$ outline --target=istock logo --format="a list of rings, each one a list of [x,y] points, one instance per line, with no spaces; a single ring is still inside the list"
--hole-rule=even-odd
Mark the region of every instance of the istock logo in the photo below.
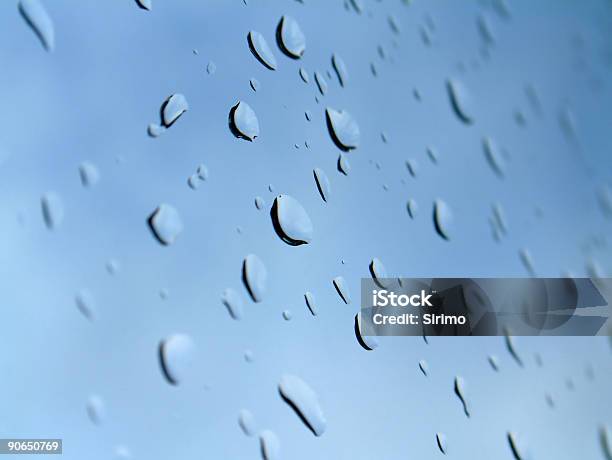
[[[395,307],[399,306],[404,307],[408,305],[418,307],[433,306],[429,300],[433,294],[426,294],[424,290],[421,290],[420,294],[409,295],[405,294],[398,294],[384,290],[372,290],[373,298],[373,306],[378,307],[383,307],[390,306]]]

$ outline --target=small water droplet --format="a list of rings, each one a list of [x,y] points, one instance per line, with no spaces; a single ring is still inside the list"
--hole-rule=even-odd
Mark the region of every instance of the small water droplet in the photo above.
[[[251,351],[253,350],[245,350],[244,354],[244,358],[246,362],[250,363],[254,361],[254,353]]]
[[[342,58],[336,54],[332,54],[332,66],[337,76],[339,83],[342,87],[345,87],[348,81],[348,74],[346,66]]]
[[[152,9],[152,0],[135,0],[138,6],[142,9],[149,11]]]
[[[233,288],[228,288],[223,291],[222,297],[222,301],[224,305],[227,309],[232,319],[237,320],[242,319],[243,315],[243,302],[241,297]]]
[[[156,238],[162,245],[168,245],[173,244],[177,237],[183,230],[183,223],[177,210],[170,205],[162,203],[157,208],[150,216],[148,220],[149,227]]]
[[[82,289],[75,295],[75,303],[77,308],[84,317],[91,321],[95,319],[96,314],[96,310],[95,301],[93,294],[87,289]]]
[[[189,187],[194,190],[198,189],[200,184],[200,179],[198,175],[197,174],[193,174],[188,178],[187,182]]]
[[[424,360],[420,360],[419,363],[419,367],[422,373],[426,376],[428,376],[429,371],[429,367],[427,362]]]
[[[317,188],[322,198],[326,202],[328,202],[331,192],[331,188],[329,180],[327,176],[324,171],[319,168],[314,168],[313,173]]]
[[[525,458],[521,450],[518,445],[517,438],[516,434],[512,432],[508,432],[507,435],[507,439],[512,453],[515,459],[516,460],[524,460]]]
[[[92,395],[88,400],[86,408],[87,414],[92,423],[98,425],[102,423],[106,416],[105,409],[105,405],[101,397],[97,395]]]
[[[380,287],[384,289],[389,285],[389,281],[387,272],[385,267],[383,263],[377,258],[373,258],[369,265],[369,270],[373,280]]]
[[[511,335],[509,330],[505,330],[504,335],[506,347],[512,358],[516,361],[519,366],[523,367],[523,361],[518,352],[517,351],[514,341],[514,337]]]
[[[243,261],[242,278],[246,288],[254,302],[261,302],[266,291],[267,287],[267,270],[264,264],[259,257],[253,254],[249,254]]]
[[[398,35],[400,34],[400,30],[399,26],[395,17],[391,15],[389,15],[387,19],[388,19],[388,23],[390,27],[390,28],[394,34]]]
[[[346,155],[342,153],[341,153],[338,158],[337,163],[337,170],[346,176],[348,176],[349,173],[351,168],[350,163]]]
[[[416,201],[412,198],[408,200],[407,205],[407,211],[409,215],[412,219],[414,219],[418,211],[418,205]]]
[[[41,208],[44,221],[48,229],[53,230],[59,227],[63,221],[64,217],[64,208],[63,203],[59,195],[54,192],[46,192],[41,199]]]
[[[209,172],[207,166],[203,164],[201,164],[196,168],[196,173],[200,180],[205,181],[208,179]]]
[[[358,147],[360,139],[360,131],[358,125],[347,111],[343,110],[338,111],[329,107],[326,110],[326,118],[329,132],[332,139],[338,148],[344,151],[348,151]]]
[[[309,291],[304,294],[306,304],[309,310],[313,316],[317,316],[317,310],[316,303],[314,295],[310,292]]]
[[[282,313],[283,319],[287,321],[290,321],[292,318],[292,314],[290,310],[284,310]]]
[[[597,195],[600,208],[605,216],[608,218],[612,218],[612,191],[607,184],[602,184],[604,185],[599,186],[597,190]]]
[[[345,280],[341,275],[333,279],[333,284],[338,294],[342,300],[346,304],[350,304],[351,300],[350,297],[350,293],[348,289],[348,286]]]
[[[264,37],[259,32],[251,30],[248,34],[247,39],[249,47],[252,53],[260,63],[270,70],[275,70],[277,66],[277,61],[272,51]]]
[[[99,172],[97,168],[94,164],[87,162],[83,162],[79,167],[79,174],[82,185],[87,188],[91,187],[95,185],[99,182],[100,176]]]
[[[147,128],[147,132],[149,136],[153,138],[157,138],[158,137],[164,133],[166,129],[164,126],[154,123],[150,123]]]
[[[261,86],[260,82],[256,79],[252,78],[249,82],[250,86],[252,89],[252,90],[256,92],[260,90]]]
[[[278,195],[275,200],[271,211],[271,215],[274,229],[280,238],[289,245],[296,246],[309,243],[312,240],[313,226],[309,216],[301,204],[294,198],[288,195]]]
[[[452,212],[450,208],[443,200],[438,199],[434,201],[433,214],[434,225],[437,232],[443,239],[448,240],[450,239],[450,231],[453,223],[453,219]]]
[[[111,275],[115,275],[116,274],[120,271],[121,267],[121,265],[118,260],[114,259],[110,259],[106,264],[106,268],[107,272]]]
[[[495,142],[489,137],[485,137],[482,143],[485,156],[489,165],[498,177],[503,178],[504,176],[504,168],[505,170],[504,160]]]
[[[447,454],[447,443],[446,436],[442,433],[437,432],[439,433],[436,433],[436,442],[439,449],[443,454]]]
[[[262,210],[265,206],[265,202],[264,199],[259,196],[257,196],[254,201],[255,205],[258,210]]]
[[[286,15],[281,18],[277,27],[276,34],[277,43],[282,52],[286,54],[289,58],[297,59],[301,58],[305,51],[306,45],[306,38],[296,20],[289,16]]]
[[[481,38],[483,42],[486,46],[490,46],[494,44],[495,39],[488,20],[483,14],[479,14],[477,18],[477,28]]]
[[[361,331],[361,313],[357,313],[354,318],[354,331],[356,338],[358,342],[361,347],[368,351],[372,351],[380,345],[376,336],[363,335]]]
[[[327,91],[328,87],[327,82],[324,76],[320,73],[321,72],[315,71],[314,75],[316,84],[321,95],[325,95]]]
[[[523,248],[519,250],[519,257],[522,263],[526,270],[531,276],[535,276],[535,271],[533,261],[531,254],[529,250],[525,248]]]
[[[254,435],[256,431],[255,417],[249,410],[243,409],[239,412],[238,423],[241,429],[245,435],[250,437]]]
[[[612,434],[607,426],[602,425],[599,430],[599,436],[601,448],[606,460],[612,460]]]
[[[495,355],[489,355],[487,359],[491,367],[494,371],[498,371],[499,370],[499,366],[498,359]]]
[[[164,288],[163,288],[159,290],[159,295],[162,300],[166,300],[168,298],[169,294],[168,290]]]
[[[455,393],[460,400],[462,404],[464,412],[467,417],[470,417],[470,412],[466,397],[465,396],[465,383],[462,377],[456,375],[454,383],[454,389]]]
[[[168,382],[173,385],[177,385],[187,378],[192,370],[195,359],[196,347],[191,337],[185,334],[174,334],[161,341],[159,347],[159,358],[162,371]]]
[[[299,71],[299,75],[303,82],[307,84],[309,83],[309,77],[308,73],[304,68],[300,68]]]
[[[38,37],[45,50],[51,52],[54,50],[55,44],[55,39],[54,26],[53,22],[42,3],[38,0],[20,0],[18,8],[20,13],[26,22]]]
[[[323,435],[327,427],[327,422],[319,403],[317,394],[308,384],[298,377],[293,375],[284,375],[279,384],[279,391],[284,401],[292,407],[300,418],[311,431],[317,436]]]
[[[184,95],[177,93],[167,98],[163,103],[161,107],[161,120],[163,125],[168,128],[178,120],[178,118],[190,108]]]
[[[472,124],[473,122],[472,108],[470,96],[467,90],[463,84],[457,80],[447,80],[447,89],[452,108],[459,119],[466,124]]]
[[[280,442],[277,435],[273,431],[269,430],[264,430],[259,434],[261,454],[264,460],[280,460]]]
[[[244,139],[252,142],[256,138],[259,136],[260,128],[258,119],[252,108],[246,103],[240,100],[236,105],[231,108],[229,115],[229,124],[231,132],[233,133],[235,137]]]
[[[215,63],[213,61],[209,61],[207,65],[206,70],[208,75],[213,75],[216,71],[217,67]]]

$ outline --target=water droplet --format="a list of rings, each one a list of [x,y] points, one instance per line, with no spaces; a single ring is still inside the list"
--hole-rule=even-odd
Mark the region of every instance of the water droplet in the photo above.
[[[206,68],[208,75],[213,75],[216,71],[217,67],[215,63],[213,61],[209,61]]]
[[[267,68],[271,70],[275,70],[277,66],[277,61],[272,51],[264,37],[258,32],[252,30],[248,34],[247,38],[249,47],[252,53],[260,63],[261,63]]]
[[[532,257],[530,251],[527,249],[523,248],[519,250],[519,257],[522,263],[526,270],[531,276],[535,276],[535,271]]]
[[[105,405],[103,401],[100,397],[96,395],[91,395],[88,401],[86,408],[87,414],[92,423],[98,425],[102,423],[106,416],[105,411]]]
[[[120,271],[121,267],[121,266],[118,260],[114,259],[110,259],[106,264],[106,268],[107,272],[111,275],[115,275],[116,274]]]
[[[313,433],[316,437],[323,435],[327,427],[327,422],[319,403],[317,394],[310,386],[297,376],[291,375],[284,375],[279,384],[279,391],[284,401],[292,407],[300,418]]]
[[[433,164],[437,164],[438,162],[438,156],[439,156],[437,152],[433,147],[429,146],[426,148],[426,152],[430,160]]]
[[[266,291],[267,287],[267,270],[264,264],[259,257],[253,254],[250,254],[244,259],[242,273],[242,278],[246,288],[254,302],[261,302]]]
[[[601,448],[606,460],[612,460],[612,435],[609,430],[607,426],[602,425],[599,430],[599,436]]]
[[[325,95],[327,91],[328,86],[324,76],[319,72],[315,71],[314,75],[317,86],[321,95]]]
[[[420,360],[419,363],[419,367],[422,373],[426,376],[428,376],[429,371],[429,367],[427,362],[424,360]]]
[[[601,209],[604,215],[608,218],[612,218],[612,192],[609,186],[605,184],[599,186],[597,190],[598,201]]]
[[[23,18],[38,37],[46,51],[50,52],[54,50],[55,44],[54,24],[43,5],[39,0],[20,0],[18,8]]]
[[[340,172],[346,176],[348,176],[349,173],[351,168],[349,161],[346,155],[342,153],[340,153],[338,159],[337,164],[337,168],[339,172]]]
[[[342,87],[345,87],[348,81],[348,74],[346,66],[342,58],[336,54],[332,54],[332,64],[333,68],[336,73],[339,82]]]
[[[478,31],[483,42],[486,46],[490,46],[494,44],[495,39],[488,21],[486,17],[481,13],[477,18],[477,25]]]
[[[290,245],[295,246],[308,243],[312,240],[313,226],[309,216],[301,204],[295,199],[288,195],[278,195],[275,200],[271,211],[271,215],[274,228],[279,237],[285,242]]]
[[[187,182],[189,187],[194,190],[198,189],[200,184],[200,179],[197,174],[193,174],[188,178]]]
[[[345,304],[350,304],[351,301],[350,297],[350,293],[348,289],[348,286],[345,280],[341,275],[333,279],[333,284],[337,292],[342,300]]]
[[[208,173],[208,169],[205,164],[201,164],[196,168],[196,173],[200,180],[205,181],[208,179],[209,171]]]
[[[254,361],[254,353],[250,350],[245,350],[244,354],[244,358],[246,362],[250,363]]]
[[[510,448],[515,459],[516,460],[524,460],[525,457],[523,456],[522,452],[519,448],[516,435],[517,434],[510,432],[507,433],[507,438]]]
[[[437,445],[439,449],[443,454],[447,454],[447,443],[446,436],[442,433],[436,433],[436,439]]]
[[[454,389],[455,393],[460,400],[462,404],[464,412],[467,417],[470,417],[470,412],[467,401],[465,395],[465,383],[462,377],[456,375],[454,383]]]
[[[390,27],[390,28],[394,34],[398,35],[400,34],[400,30],[399,26],[395,17],[391,15],[389,15],[387,19],[388,19],[388,23]]]
[[[347,111],[343,110],[338,111],[328,107],[326,110],[326,117],[328,129],[333,141],[340,150],[347,151],[357,148],[360,140],[360,132],[359,127],[352,117]]]
[[[161,107],[161,120],[163,125],[168,128],[177,121],[180,116],[188,110],[189,106],[185,97],[181,93],[176,93],[167,98],[163,103]]]
[[[292,314],[290,310],[284,310],[282,313],[283,318],[287,321],[290,321],[292,318]]]
[[[296,59],[301,58],[304,53],[306,46],[306,38],[296,20],[289,16],[284,15],[281,19],[277,27],[276,33],[277,43],[282,52],[291,58]]]
[[[494,371],[498,371],[499,369],[498,358],[494,355],[489,355],[488,357],[488,361],[491,367]]]
[[[269,192],[274,193],[275,189],[273,185],[274,184],[269,184],[268,187]]]
[[[300,68],[299,71],[299,75],[303,82],[307,84],[309,83],[309,77],[308,73],[304,68]]]
[[[138,6],[142,9],[149,11],[152,9],[152,0],[135,0]]]
[[[264,199],[258,196],[257,196],[254,201],[256,208],[259,210],[263,209],[265,207],[265,203]]]
[[[260,82],[256,79],[255,80],[254,78],[249,81],[250,86],[252,89],[252,90],[256,92],[260,90],[261,86]]]
[[[308,308],[312,315],[315,316],[317,315],[317,311],[315,298],[313,294],[310,292],[306,292],[304,296],[305,297],[305,301]]]
[[[264,460],[280,460],[280,442],[276,434],[272,431],[268,430],[264,430],[259,434],[260,442],[260,447],[262,456]]]
[[[331,192],[331,188],[329,180],[327,176],[324,171],[319,168],[314,168],[313,173],[318,190],[322,198],[326,202],[328,202]]]
[[[472,108],[469,93],[462,83],[457,80],[447,80],[447,89],[452,108],[459,119],[466,124],[472,124],[473,122]]]
[[[149,217],[148,222],[150,229],[159,242],[163,245],[168,245],[172,244],[183,230],[183,223],[177,210],[170,205],[162,203],[157,208]]]
[[[157,138],[158,137],[164,133],[166,129],[164,126],[154,123],[150,123],[147,128],[147,132],[149,136],[153,138]]]
[[[485,137],[482,143],[485,156],[489,165],[498,177],[503,178],[504,176],[504,171],[505,167],[503,158],[495,142],[489,137]]]
[[[48,229],[53,230],[60,226],[64,218],[64,208],[62,200],[58,194],[54,192],[48,192],[41,197],[41,206],[43,219]]]
[[[159,347],[159,358],[162,371],[169,383],[173,385],[177,385],[183,381],[191,373],[195,359],[196,347],[191,337],[185,334],[174,334],[161,341]]]
[[[223,291],[222,297],[222,301],[229,313],[232,319],[236,320],[240,320],[243,316],[243,303],[242,299],[238,293],[234,289],[228,288]]]
[[[506,347],[512,358],[516,361],[519,366],[523,367],[523,361],[518,352],[515,345],[513,337],[508,330],[504,330],[504,335]]]
[[[95,320],[96,312],[95,300],[93,294],[87,289],[81,289],[75,297],[75,303],[77,308],[84,317],[91,321]]]
[[[361,313],[355,314],[354,323],[354,330],[356,338],[361,347],[368,351],[371,351],[377,348],[379,345],[378,339],[374,336],[362,335],[361,330]]]
[[[493,218],[496,226],[502,233],[507,234],[507,222],[502,208],[499,203],[495,203],[492,207],[493,213]]]
[[[369,270],[372,277],[375,283],[380,287],[384,289],[389,285],[389,281],[386,269],[383,263],[377,258],[373,258],[369,265]]]
[[[410,217],[414,219],[418,211],[418,206],[417,202],[413,199],[409,199],[407,203],[407,210]]]
[[[450,229],[453,223],[453,219],[452,212],[450,208],[443,200],[438,199],[434,202],[433,215],[434,225],[437,232],[443,239],[448,240],[450,239]]]
[[[256,426],[255,419],[252,413],[249,410],[243,409],[239,412],[238,423],[241,429],[245,435],[250,437],[254,435],[256,431]]]
[[[363,12],[364,8],[364,6],[362,0],[350,0],[350,3],[356,13],[360,14]]]
[[[260,129],[258,119],[252,108],[247,103],[240,101],[230,110],[229,119],[229,124],[231,132],[233,133],[235,137],[244,139],[252,142],[256,138],[259,136]]]
[[[94,164],[87,162],[83,162],[79,167],[79,174],[82,186],[89,188],[97,184],[100,178],[99,172],[97,168]]]

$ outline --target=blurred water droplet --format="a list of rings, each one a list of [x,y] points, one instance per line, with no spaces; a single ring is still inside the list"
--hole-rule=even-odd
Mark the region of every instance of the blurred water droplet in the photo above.
[[[115,457],[120,460],[129,460],[133,457],[132,456],[131,452],[128,447],[123,445],[120,445],[115,448]]]
[[[460,120],[466,124],[472,124],[473,120],[471,100],[469,93],[463,84],[457,80],[447,80],[447,90],[451,105],[455,113]]]
[[[243,261],[242,278],[246,288],[254,302],[261,302],[266,291],[267,287],[267,270],[264,264],[259,257],[253,254],[249,254]]]
[[[45,50],[50,52],[54,50],[55,44],[55,39],[54,26],[53,22],[42,3],[38,0],[20,0],[18,8],[21,15],[26,22],[38,37]]]
[[[429,367],[427,362],[424,360],[420,360],[419,363],[419,367],[422,373],[426,376],[428,376],[429,371]]]
[[[184,95],[177,93],[167,98],[163,103],[161,107],[161,120],[163,125],[168,128],[177,121],[180,116],[188,110],[189,106]]]
[[[260,82],[256,79],[252,78],[249,83],[252,90],[256,92],[260,90],[261,86]]]
[[[507,350],[515,361],[516,361],[519,366],[523,367],[523,361],[518,352],[517,351],[514,341],[514,337],[511,335],[509,330],[504,330],[504,338]]]
[[[270,70],[275,70],[277,66],[277,61],[272,51],[264,37],[259,32],[251,30],[248,34],[247,38],[249,47],[252,53],[260,63]]]
[[[306,292],[304,296],[305,297],[305,301],[308,308],[312,315],[315,316],[317,315],[317,310],[316,303],[314,295],[310,292]]]
[[[519,257],[522,263],[526,270],[531,276],[535,276],[535,271],[533,261],[531,254],[529,250],[525,248],[523,248],[519,250]]]
[[[96,309],[95,300],[93,294],[87,289],[82,289],[75,295],[75,303],[77,308],[84,317],[91,321],[95,320],[96,313]]]
[[[169,294],[168,290],[164,288],[163,288],[159,290],[159,295],[162,300],[166,300],[168,298]]]
[[[200,180],[205,181],[208,179],[209,171],[208,173],[208,169],[205,164],[201,164],[196,168],[196,173]]]
[[[284,375],[279,384],[279,391],[284,401],[292,407],[300,418],[313,433],[316,436],[321,436],[326,430],[327,426],[327,422],[319,403],[317,394],[308,384],[298,377],[293,375]]]
[[[161,341],[159,347],[159,358],[162,371],[168,382],[173,385],[177,385],[187,378],[191,373],[195,359],[196,347],[191,337],[185,334],[174,334]]]
[[[277,436],[273,431],[269,430],[265,430],[260,433],[259,437],[260,441],[260,448],[262,456],[264,460],[280,460],[280,442]]]
[[[304,68],[300,68],[299,71],[300,78],[301,78],[304,83],[308,84],[309,82],[309,77],[308,73]]]
[[[147,128],[147,132],[149,136],[153,138],[157,138],[158,137],[164,133],[166,129],[164,126],[154,123],[150,123]]]
[[[515,459],[516,460],[525,460],[525,458],[520,448],[519,447],[517,439],[516,434],[512,432],[508,432],[507,435],[507,439],[512,453]]]
[[[241,297],[235,290],[231,288],[226,288],[222,295],[222,301],[224,305],[227,309],[232,319],[236,320],[240,320],[243,316],[243,302]]]
[[[498,359],[495,355],[489,355],[487,359],[491,367],[494,371],[498,371],[499,370],[499,366]]]
[[[349,161],[346,155],[342,153],[340,153],[338,159],[337,164],[337,168],[339,172],[340,172],[346,176],[348,176],[349,173],[351,168]]]
[[[603,455],[605,456],[606,460],[612,460],[612,435],[608,427],[602,425],[599,430],[599,435],[600,443]]]
[[[325,95],[327,91],[328,87],[327,82],[324,76],[320,73],[321,72],[315,71],[314,75],[316,84],[321,95]]]
[[[265,203],[264,199],[258,196],[257,196],[254,201],[256,208],[259,210],[263,209],[265,207]]]
[[[406,161],[406,166],[409,172],[412,177],[416,177],[417,176],[419,167],[418,166],[418,161],[415,159],[409,159],[407,160]]]
[[[229,116],[229,124],[231,132],[233,133],[235,137],[244,139],[252,142],[256,138],[259,136],[260,128],[258,119],[252,108],[246,103],[240,100],[236,105],[231,108]]]
[[[216,71],[217,67],[215,63],[213,61],[209,61],[206,68],[208,75],[213,75]]]
[[[305,51],[306,45],[306,38],[296,20],[289,16],[286,15],[281,18],[277,27],[276,34],[277,43],[282,52],[291,58],[296,59],[301,58]]]
[[[256,427],[255,418],[249,410],[243,409],[239,413],[238,422],[241,429],[245,435],[250,437],[254,435],[256,431]]]
[[[360,139],[360,131],[358,125],[347,111],[343,110],[338,111],[329,107],[326,110],[326,117],[328,129],[333,140],[337,147],[344,151],[348,151],[358,147]]]
[[[385,267],[383,263],[377,258],[373,258],[369,265],[369,270],[372,278],[377,285],[382,288],[386,288],[389,284],[388,275]]]
[[[503,234],[507,234],[507,223],[504,212],[500,203],[495,203],[492,207],[493,212],[493,216],[495,224]]]
[[[360,346],[366,350],[371,351],[375,349],[380,345],[376,336],[363,335],[361,329],[361,312],[360,312],[354,316],[354,330],[356,338]]]
[[[46,192],[41,199],[41,206],[43,219],[48,229],[53,230],[59,227],[63,221],[64,217],[64,208],[63,203],[59,195],[54,192]]]
[[[149,217],[148,222],[151,231],[158,241],[163,245],[168,245],[173,244],[177,237],[183,230],[183,224],[180,216],[177,210],[170,205],[162,203],[157,208]]]
[[[418,211],[418,206],[417,202],[413,199],[412,198],[408,200],[407,205],[407,209],[409,216],[413,219],[414,219]]]
[[[329,180],[327,176],[324,171],[319,168],[314,168],[313,173],[317,188],[322,198],[326,202],[328,202],[331,192],[331,188]]]
[[[363,0],[350,0],[350,3],[356,13],[360,14],[362,13],[364,9]]]
[[[503,158],[495,142],[489,137],[485,137],[482,142],[483,148],[488,164],[498,177],[503,178],[504,176],[504,171],[505,167]]]
[[[426,148],[426,152],[430,160],[433,164],[437,164],[438,162],[438,156],[439,156],[437,152],[433,147],[429,146]]]
[[[555,402],[552,396],[548,393],[545,394],[545,399],[548,406],[549,407],[553,410],[555,406]]]
[[[462,404],[464,413],[468,417],[470,417],[470,411],[465,394],[465,383],[462,377],[456,375],[454,383],[454,389],[455,393],[459,399]]]
[[[286,243],[293,246],[309,243],[312,240],[313,226],[309,216],[301,204],[295,199],[288,195],[278,195],[275,200],[271,212],[273,226],[278,236]]]
[[[92,423],[98,425],[102,423],[106,416],[105,409],[105,405],[103,401],[100,397],[96,395],[92,395],[88,400],[86,408],[87,414]]]
[[[487,19],[484,14],[480,14],[477,18],[477,26],[479,34],[483,42],[486,46],[490,46],[494,44],[495,39],[488,20]]]
[[[152,9],[152,0],[135,0],[138,6],[142,9],[149,11]]]
[[[395,17],[391,15],[389,15],[387,19],[390,28],[394,34],[398,35],[400,34],[400,30],[399,26]]]
[[[602,184],[604,185],[599,186],[597,190],[597,195],[600,208],[605,216],[608,218],[612,218],[612,191],[607,184]]]
[[[450,239],[450,230],[452,226],[453,222],[453,218],[451,209],[443,200],[437,199],[434,203],[433,211],[433,215],[434,225],[437,232],[443,239],[448,240]]]
[[[282,313],[283,319],[287,320],[285,321],[290,321],[292,318],[292,314],[290,310],[284,310]]]
[[[332,65],[335,72],[337,76],[339,83],[342,87],[345,87],[348,81],[348,74],[347,69],[345,63],[342,58],[338,55],[334,53],[332,56]]]
[[[244,354],[244,358],[246,362],[250,363],[254,361],[254,353],[251,351],[253,350],[245,350]]]
[[[333,284],[338,294],[342,300],[346,304],[350,304],[351,300],[350,297],[350,293],[348,289],[348,286],[345,280],[341,275],[333,279]]]
[[[91,187],[97,184],[100,178],[99,172],[97,168],[94,164],[87,162],[83,162],[79,167],[79,173],[81,184],[85,187]]]
[[[198,189],[200,185],[200,179],[197,174],[193,174],[188,178],[187,182],[189,187],[194,190]]]
[[[447,454],[447,443],[446,436],[442,433],[437,432],[439,433],[436,433],[436,442],[439,449],[443,454]]]

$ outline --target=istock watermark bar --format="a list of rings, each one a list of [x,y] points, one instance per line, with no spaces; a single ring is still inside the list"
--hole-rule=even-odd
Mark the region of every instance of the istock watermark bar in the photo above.
[[[534,336],[578,336],[611,335],[612,329],[607,323],[610,316],[610,300],[612,296],[612,278],[395,278],[375,279],[369,278],[361,280],[361,298],[360,331],[363,336],[491,336],[508,334]]]

